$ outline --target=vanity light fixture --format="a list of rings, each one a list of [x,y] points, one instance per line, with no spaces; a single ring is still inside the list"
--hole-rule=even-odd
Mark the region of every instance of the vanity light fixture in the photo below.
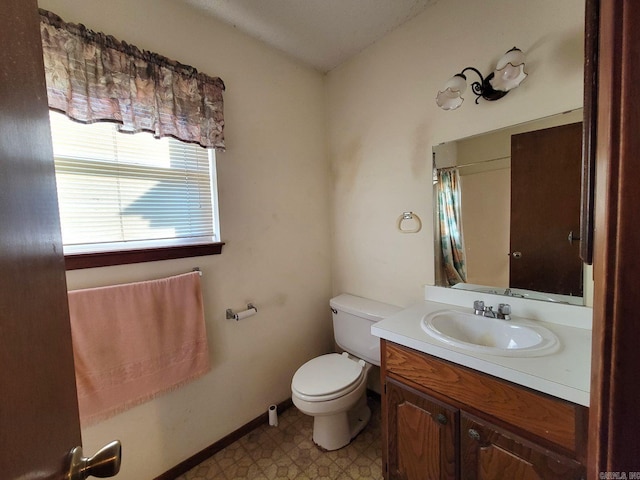
[[[480,97],[492,101],[502,98],[511,90],[519,86],[522,81],[526,78],[528,74],[524,71],[525,61],[524,53],[519,49],[513,46],[498,62],[494,71],[485,78],[475,67],[467,67],[446,82],[442,91],[438,91],[436,98],[437,105],[444,110],[453,110],[459,107],[463,102],[463,94],[467,87],[467,78],[465,74],[468,70],[475,72],[481,80],[471,83],[473,93],[477,96],[475,103],[478,104]]]

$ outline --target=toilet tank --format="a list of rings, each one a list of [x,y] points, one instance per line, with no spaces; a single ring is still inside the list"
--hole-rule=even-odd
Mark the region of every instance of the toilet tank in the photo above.
[[[347,352],[374,365],[380,365],[380,339],[370,334],[372,324],[400,311],[400,307],[348,294],[342,294],[331,299],[330,304],[333,315],[334,338],[338,346]]]

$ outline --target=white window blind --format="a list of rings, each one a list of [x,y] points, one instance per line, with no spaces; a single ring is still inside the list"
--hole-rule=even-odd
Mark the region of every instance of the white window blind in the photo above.
[[[149,133],[126,134],[118,132],[116,124],[104,122],[83,124],[72,121],[62,114],[50,112],[59,204],[65,253],[92,252],[210,243],[218,240],[215,170],[214,153],[197,145],[184,143],[172,138],[156,139]]]

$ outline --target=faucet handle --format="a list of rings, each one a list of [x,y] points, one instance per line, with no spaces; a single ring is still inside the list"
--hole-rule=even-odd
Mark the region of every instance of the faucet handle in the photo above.
[[[498,307],[498,310],[500,313],[509,314],[511,313],[511,306],[508,304],[501,303]]]
[[[483,311],[485,306],[484,301],[480,300],[476,300],[475,302],[474,300],[473,306],[475,314],[482,314]]]
[[[508,320],[510,319],[511,310],[511,306],[509,304],[505,304],[501,303],[498,307],[498,312],[499,316],[503,319]]]

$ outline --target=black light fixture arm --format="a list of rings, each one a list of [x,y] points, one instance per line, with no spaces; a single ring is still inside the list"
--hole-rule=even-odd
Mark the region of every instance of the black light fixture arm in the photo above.
[[[436,96],[436,104],[444,110],[456,110],[464,100],[463,95],[470,83],[472,92],[476,95],[475,103],[479,104],[480,97],[491,102],[503,97],[511,90],[519,86],[522,81],[526,78],[527,74],[524,70],[525,62],[524,55],[520,49],[514,47],[499,59],[494,70],[485,77],[478,69],[468,66],[448,80]],[[466,76],[470,70],[477,75],[477,80],[469,83]]]
[[[480,97],[490,101],[497,100],[505,96],[508,92],[495,90],[490,84],[490,80],[494,77],[494,73],[492,72],[485,78],[475,67],[465,67],[458,75],[462,77],[466,80],[465,72],[470,70],[476,73],[480,79],[480,82],[476,81],[471,84],[472,91],[476,96],[475,103],[478,104]]]

